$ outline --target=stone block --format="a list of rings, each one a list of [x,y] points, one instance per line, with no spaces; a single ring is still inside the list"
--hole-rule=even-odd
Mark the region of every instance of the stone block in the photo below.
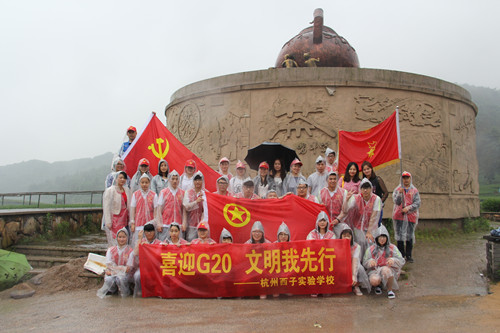
[[[23,227],[23,233],[26,235],[33,235],[38,229],[38,223],[34,217],[30,217],[24,222]]]
[[[5,222],[3,218],[0,218],[0,234],[3,233],[5,226],[6,223]]]

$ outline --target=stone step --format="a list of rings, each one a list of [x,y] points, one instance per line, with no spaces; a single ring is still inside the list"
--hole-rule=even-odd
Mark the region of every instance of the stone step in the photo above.
[[[13,251],[24,254],[28,256],[43,256],[66,257],[75,258],[88,256],[88,253],[93,253],[101,255],[106,255],[106,249],[95,247],[60,247],[54,246],[32,245],[16,245]]]
[[[32,274],[30,275],[35,276],[43,273],[48,269],[44,268],[33,268],[32,270],[27,273]]]
[[[28,261],[33,268],[49,268],[57,265],[61,265],[66,263],[73,259],[72,257],[66,257],[44,256],[34,255],[36,256],[27,255],[26,257]]]

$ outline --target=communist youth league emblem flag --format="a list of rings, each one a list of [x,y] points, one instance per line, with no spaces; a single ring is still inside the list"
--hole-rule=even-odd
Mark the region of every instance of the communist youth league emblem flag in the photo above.
[[[195,161],[197,169],[202,172],[205,178],[205,186],[208,191],[216,191],[216,181],[219,176],[219,174],[206,164],[179,141],[165,126],[158,118],[154,112],[150,116],[145,126],[138,134],[134,141],[122,157],[127,167],[127,173],[131,178],[137,170],[138,162],[143,158],[149,159],[150,165],[150,171],[154,177],[158,172],[158,164],[161,159],[165,159],[169,165],[170,171],[176,170],[181,175],[184,171],[185,162],[190,159]]]
[[[395,111],[391,116],[381,123],[369,129],[357,132],[339,131],[339,173],[343,174],[349,162],[356,162],[359,166],[365,161],[371,162],[372,166],[380,168],[397,162],[400,158],[399,120],[398,113]]]
[[[251,218],[250,212],[244,207],[240,205],[233,203],[224,205],[223,214],[225,219],[231,226],[236,227],[243,227],[249,223]]]

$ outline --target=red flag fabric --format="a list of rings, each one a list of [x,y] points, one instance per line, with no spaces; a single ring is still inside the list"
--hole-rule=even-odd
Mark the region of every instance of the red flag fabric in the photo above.
[[[152,113],[144,129],[139,133],[134,141],[122,157],[127,167],[127,174],[131,177],[136,173],[138,164],[140,159],[145,158],[149,160],[150,164],[150,171],[154,177],[158,172],[158,163],[161,159],[165,159],[169,165],[170,171],[175,170],[181,175],[184,171],[185,161],[192,158],[196,163],[197,169],[202,172],[205,178],[205,185],[207,190],[212,191],[216,191],[216,180],[220,175],[205,163],[181,143],[165,126],[158,118],[155,113]]]
[[[291,240],[305,240],[309,232],[315,228],[316,219],[320,211],[326,211],[325,206],[301,198],[295,195],[288,195],[281,199],[260,199],[256,200],[244,199],[239,199],[227,196],[223,196],[212,193],[206,193],[208,212],[208,220],[210,228],[210,236],[218,242],[223,227],[231,232],[234,243],[243,243],[249,240],[252,226],[255,221],[259,221],[263,224],[265,231],[265,238],[271,241],[277,240],[277,232],[279,227],[282,222],[286,222],[291,234]]]
[[[225,244],[211,245],[201,244],[186,246],[142,244],[139,248],[142,297],[184,298],[191,297],[228,297],[251,296],[292,293],[290,294],[349,293],[352,289],[352,274],[349,240],[330,239],[279,243],[255,244]]]
[[[354,161],[360,166],[364,160],[371,163],[374,168],[380,168],[395,163],[400,159],[399,134],[399,128],[397,112],[394,112],[391,116],[381,123],[367,130],[358,132],[339,131],[339,173],[344,174],[346,168],[349,162]]]

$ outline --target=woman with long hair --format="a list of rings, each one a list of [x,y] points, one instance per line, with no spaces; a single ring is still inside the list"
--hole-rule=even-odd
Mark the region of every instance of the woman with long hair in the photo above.
[[[359,168],[356,162],[349,162],[347,166],[343,177],[340,183],[341,187],[348,191],[349,192],[354,192],[354,194],[357,194],[359,189],[360,180],[359,175]]]
[[[283,160],[278,158],[277,157],[274,161],[274,162],[270,171],[270,175],[274,180],[275,189],[278,196],[279,197],[283,196],[284,194],[283,186],[283,182],[286,176],[286,171],[283,166],[284,166]]]

